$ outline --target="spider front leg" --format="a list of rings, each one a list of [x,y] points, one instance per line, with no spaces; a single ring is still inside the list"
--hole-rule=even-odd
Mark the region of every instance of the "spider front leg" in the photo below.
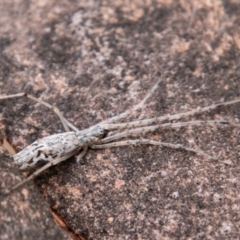
[[[150,140],[152,139],[138,139],[134,140],[128,140],[115,142],[103,144],[101,145],[95,145],[91,146],[91,148],[98,149],[108,148],[125,146],[134,145],[140,145],[144,144],[151,145],[155,145],[162,146],[170,148],[179,149],[187,151],[196,153],[196,154],[204,156],[210,159],[212,159],[216,160],[217,158],[213,156],[207,154],[201,150],[196,149],[188,147],[186,147],[180,144],[174,144],[165,142]]]
[[[184,126],[198,125],[209,124],[207,125],[220,124],[226,124],[229,122],[225,120],[205,120],[207,121],[201,120],[196,120],[194,121],[182,122],[170,123],[166,123],[158,125],[148,126],[140,127],[127,130],[109,136],[100,140],[99,143],[104,144],[102,143],[106,143],[117,140],[121,138],[132,136],[134,136],[144,134],[149,132],[153,132],[159,129],[173,128],[186,127]],[[103,125],[102,128],[104,128],[108,129],[108,125]],[[115,126],[119,126],[118,125],[118,124],[114,124]],[[127,127],[128,125],[128,123],[124,123],[126,124]],[[109,124],[112,125],[114,125],[113,124]],[[116,129],[115,130],[118,128],[116,127]]]
[[[116,147],[130,145],[146,144],[155,145],[159,145],[172,148],[178,149],[182,149],[184,150],[193,152],[197,154],[202,155],[208,158],[212,159],[216,159],[216,158],[207,154],[201,150],[198,150],[193,148],[182,146],[183,145],[169,143],[147,139],[128,140],[115,142],[111,142],[122,138],[129,137],[139,135],[150,132],[153,132],[159,129],[170,128],[176,128],[193,125],[197,125],[208,124],[210,125],[215,124],[220,124],[218,123],[224,124],[229,123],[225,120],[211,120],[205,121],[197,120],[195,121],[171,123],[167,123],[160,125],[146,126],[148,127],[141,127],[124,131],[107,137],[100,140],[99,143],[101,144],[96,144],[90,147],[98,149],[110,147]]]
[[[164,121],[168,121],[177,120],[184,117],[193,116],[193,115],[203,113],[208,111],[213,110],[221,106],[225,106],[234,104],[240,102],[240,98],[234,100],[226,102],[211,105],[206,107],[200,108],[191,111],[170,115],[165,115],[160,117],[156,117],[147,119],[133,121],[125,123],[115,123],[117,124],[106,123],[103,127],[111,131],[112,130],[119,130],[128,128],[128,129],[136,127],[141,127],[154,124],[160,123]],[[239,124],[238,124],[231,122],[226,122],[234,126],[239,127]],[[225,121],[227,120],[222,120]]]

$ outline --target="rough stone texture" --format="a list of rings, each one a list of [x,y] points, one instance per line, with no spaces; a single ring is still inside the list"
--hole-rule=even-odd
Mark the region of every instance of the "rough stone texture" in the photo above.
[[[215,102],[234,99],[240,96],[240,3],[236,0],[214,1],[198,0],[158,0],[148,1],[122,0],[110,1],[38,0],[34,1],[18,0],[0,0],[0,94],[7,94],[25,91],[58,106],[67,119],[82,129],[123,111],[140,101],[148,89],[159,79],[160,73],[164,76],[162,82],[142,114],[136,114],[135,117],[148,117],[181,112],[193,109],[199,106],[206,106]],[[1,203],[0,235],[1,239],[68,239],[54,227],[43,198],[54,215],[57,222],[75,239],[235,239],[239,238],[240,220],[240,193],[239,166],[240,150],[239,129],[228,126],[202,126],[163,131],[148,136],[152,138],[198,148],[218,157],[218,161],[210,161],[205,158],[184,151],[148,146],[123,147],[114,149],[90,150],[79,167],[73,158],[46,171],[34,181],[35,188],[30,184]],[[57,118],[51,111],[28,100],[0,101],[1,136],[7,136],[16,149],[20,150],[38,138],[64,130]],[[1,180],[1,189],[11,186],[24,177],[18,171],[6,151],[1,154],[0,168]],[[212,119],[227,118],[239,122],[240,118],[239,103],[190,118],[191,119]]]

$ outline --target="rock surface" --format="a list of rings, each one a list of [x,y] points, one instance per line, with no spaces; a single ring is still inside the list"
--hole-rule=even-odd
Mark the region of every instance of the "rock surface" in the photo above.
[[[135,114],[131,119],[145,118],[182,112],[209,105],[215,102],[231,100],[240,97],[240,4],[234,0],[223,1],[187,0],[171,1],[162,0],[146,1],[127,0],[107,1],[42,0],[30,1],[16,0],[12,1],[2,0],[0,4],[0,94],[26,92],[57,106],[67,119],[79,128],[83,129],[124,111],[139,102],[162,74],[163,78],[158,88],[142,113]],[[98,150],[90,150],[78,166],[73,158],[46,171],[28,185],[0,203],[0,239],[70,239],[121,239],[238,239],[240,226],[240,179],[240,151],[239,128],[228,126],[203,126],[159,131],[146,137],[201,149],[207,153],[219,157],[215,162],[185,151],[149,146],[135,146]],[[50,110],[27,99],[0,100],[1,137],[7,137],[12,145],[19,151],[38,138],[63,131],[60,121]],[[9,187],[24,177],[17,169],[8,153],[2,150],[0,163],[1,189]],[[181,120],[198,119],[217,119],[226,118],[238,123],[240,119],[240,103]],[[58,223],[69,235],[65,235],[53,222],[50,211]]]

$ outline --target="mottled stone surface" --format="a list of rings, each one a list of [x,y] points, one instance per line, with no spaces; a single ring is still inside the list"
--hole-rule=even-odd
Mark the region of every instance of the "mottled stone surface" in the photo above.
[[[220,1],[192,0],[167,0],[144,1],[126,0],[107,1],[41,0],[32,1],[20,0],[0,0],[0,94],[7,94],[25,91],[59,107],[66,118],[81,129],[85,128],[123,111],[139,102],[150,87],[163,75],[163,79],[157,90],[142,113],[135,114],[132,119],[158,116],[191,110],[199,106],[206,106],[215,102],[235,99],[240,96],[240,5],[237,0]],[[240,223],[240,179],[240,152],[239,128],[224,126],[202,126],[160,131],[147,136],[152,139],[181,144],[201,149],[219,159],[215,161],[184,151],[150,146],[135,146],[112,149],[90,150],[78,166],[73,158],[46,171],[32,183],[22,189],[0,203],[0,239],[68,239],[53,222],[48,206],[59,225],[67,231],[73,239],[237,239],[239,235]],[[7,101],[0,101],[1,137],[7,136],[12,145],[19,151],[38,138],[63,131],[60,121],[51,111],[26,99]],[[7,152],[2,150],[0,160],[1,190],[20,181],[24,176],[20,174]],[[240,122],[240,103],[182,120],[197,119],[216,119],[225,118]]]

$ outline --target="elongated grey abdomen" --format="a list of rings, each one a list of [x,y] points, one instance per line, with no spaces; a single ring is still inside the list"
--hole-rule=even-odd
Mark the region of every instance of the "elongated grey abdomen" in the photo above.
[[[41,139],[34,142],[18,153],[13,156],[14,162],[18,165],[21,170],[25,170],[29,169],[34,168],[41,162],[49,162],[54,159],[59,158],[65,155],[76,152],[76,150],[81,148],[81,143],[77,137],[75,132],[67,132],[65,133],[55,134]]]

